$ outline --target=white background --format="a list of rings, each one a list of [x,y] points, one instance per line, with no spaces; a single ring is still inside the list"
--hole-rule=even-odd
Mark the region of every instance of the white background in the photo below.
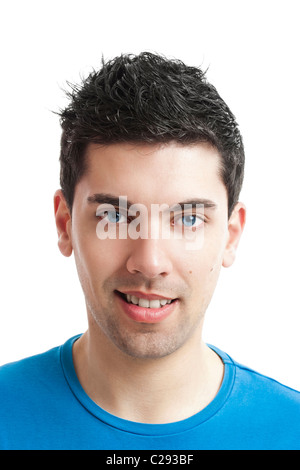
[[[85,306],[75,267],[74,258],[64,258],[58,250],[53,208],[53,193],[59,186],[59,149],[60,129],[57,115],[52,113],[67,104],[62,89],[66,87],[66,81],[77,82],[100,64],[102,53],[106,60],[122,53],[137,53],[146,50],[181,59],[190,65],[209,67],[207,77],[216,87],[236,116],[243,134],[247,157],[245,182],[241,197],[248,210],[247,222],[234,267],[223,270],[214,298],[207,312],[205,340],[226,351],[237,360],[294,388],[300,389],[300,367],[299,234],[300,230],[299,215],[299,123],[299,1],[237,0],[203,1],[183,0],[120,1],[66,0],[54,1],[1,1],[0,21],[1,47],[1,174],[1,224],[0,364],[43,351],[64,342],[68,337],[86,330]]]

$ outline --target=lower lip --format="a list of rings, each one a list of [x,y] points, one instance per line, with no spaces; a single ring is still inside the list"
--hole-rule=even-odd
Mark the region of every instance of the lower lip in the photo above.
[[[176,300],[171,303],[164,306],[160,308],[152,309],[154,308],[147,308],[141,307],[137,305],[126,302],[123,298],[118,295],[117,297],[120,301],[123,310],[127,316],[137,322],[150,323],[157,323],[162,321],[166,318],[171,315],[176,307],[178,300]]]

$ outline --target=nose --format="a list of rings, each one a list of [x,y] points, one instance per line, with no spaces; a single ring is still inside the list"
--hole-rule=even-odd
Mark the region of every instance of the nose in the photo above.
[[[151,279],[161,276],[166,276],[171,273],[173,266],[170,258],[169,258],[166,244],[167,240],[151,239],[141,239],[143,238],[132,241],[132,250],[127,260],[127,269],[131,274],[139,273],[148,278]]]

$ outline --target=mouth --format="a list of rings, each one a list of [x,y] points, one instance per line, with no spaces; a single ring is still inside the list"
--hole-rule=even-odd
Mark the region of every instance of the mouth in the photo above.
[[[148,295],[137,292],[131,293],[124,293],[116,290],[117,295],[118,295],[125,301],[130,304],[136,305],[140,307],[154,309],[161,308],[176,301],[176,298],[171,298],[161,297],[158,295],[150,294]]]
[[[174,310],[179,300],[178,298],[167,298],[152,294],[145,294],[136,292],[126,293],[115,291],[116,295],[120,299],[120,303],[123,311],[128,317],[137,322],[146,323],[156,323],[160,322],[169,316]]]

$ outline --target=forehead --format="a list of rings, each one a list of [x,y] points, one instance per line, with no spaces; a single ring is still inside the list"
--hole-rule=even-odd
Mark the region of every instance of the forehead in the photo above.
[[[100,192],[118,195],[125,195],[132,201],[142,203],[171,203],[191,197],[216,198],[226,196],[226,189],[220,175],[221,158],[217,150],[208,144],[202,143],[188,146],[175,143],[161,144],[148,144],[123,143],[103,146],[95,144],[89,144],[86,155],[87,171],[77,185],[76,191],[87,197],[94,193]]]

